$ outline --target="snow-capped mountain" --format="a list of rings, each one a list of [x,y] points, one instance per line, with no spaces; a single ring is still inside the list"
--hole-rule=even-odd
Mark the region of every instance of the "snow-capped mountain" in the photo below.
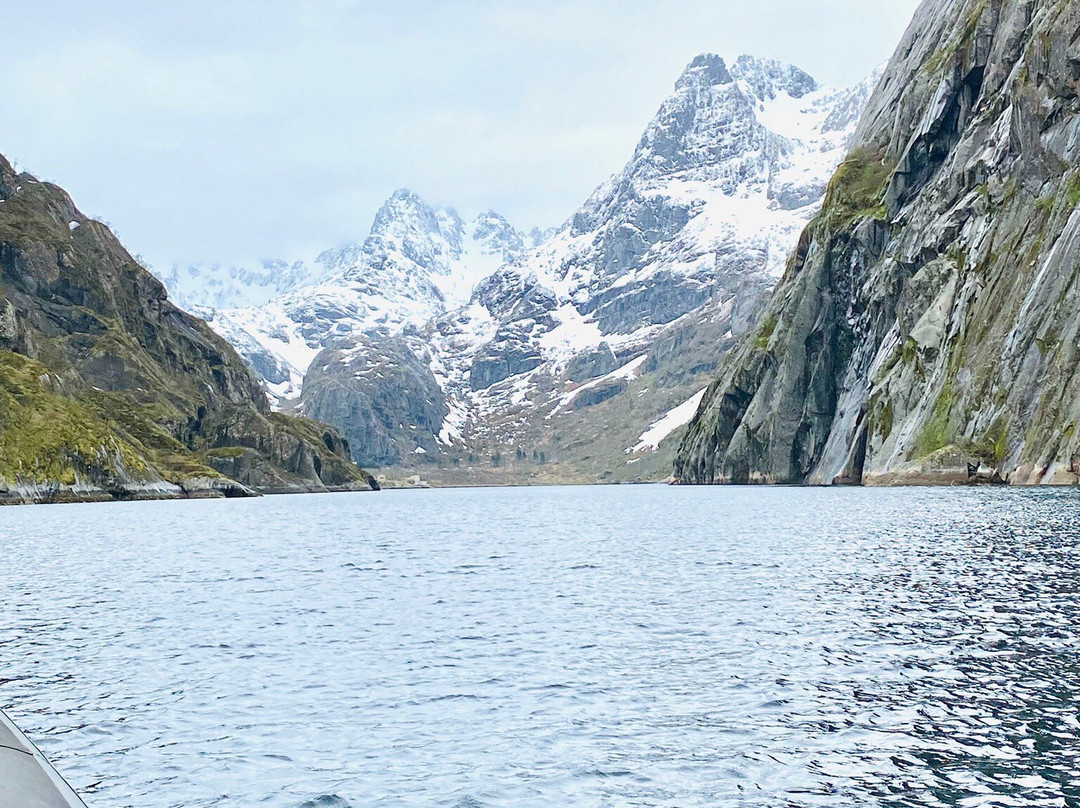
[[[694,59],[645,131],[626,168],[600,186],[555,235],[511,260],[477,285],[466,306],[442,314],[422,328],[402,329],[390,339],[337,340],[312,365],[302,391],[304,412],[344,428],[358,458],[376,466],[423,466],[428,474],[453,460],[447,475],[460,475],[462,457],[473,458],[474,479],[487,479],[476,467],[487,462],[505,477],[507,446],[524,473],[542,476],[552,460],[571,462],[584,479],[592,473],[586,459],[628,452],[629,474],[650,466],[652,450],[690,417],[679,421],[736,335],[748,329],[799,240],[799,234],[820,205],[827,182],[843,158],[878,74],[849,89],[826,89],[799,68],[743,55],[729,68],[720,57],[705,54]],[[393,389],[409,389],[409,396],[394,396]]]
[[[199,307],[222,308],[250,307],[262,304],[279,295],[315,283],[324,272],[318,262],[299,261],[263,260],[252,266],[241,266],[217,264],[175,265],[166,273],[156,273],[167,288],[171,299],[182,307],[190,309]]]
[[[490,210],[466,224],[454,209],[436,209],[410,190],[404,189],[395,192],[378,211],[368,236],[360,243],[351,243],[322,253],[316,260],[319,281],[300,286],[256,306],[197,310],[216,330],[232,342],[264,378],[271,393],[280,401],[298,395],[305,371],[323,348],[343,339],[365,335],[385,337],[424,323],[467,302],[477,282],[534,246],[541,233],[526,234],[513,228],[505,218]]]

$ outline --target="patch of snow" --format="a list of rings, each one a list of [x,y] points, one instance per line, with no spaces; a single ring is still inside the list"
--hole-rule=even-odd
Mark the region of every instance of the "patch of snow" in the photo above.
[[[695,415],[708,388],[704,388],[685,402],[674,408],[655,422],[640,436],[639,441],[635,446],[627,449],[626,454],[635,454],[652,451],[657,451],[660,444],[676,430],[690,423]]]
[[[559,324],[539,338],[539,345],[546,358],[554,361],[557,367],[561,367],[575,355],[583,351],[597,347],[605,339],[594,317],[583,317],[572,303],[567,302],[551,314]]]
[[[572,403],[580,393],[600,386],[607,382],[620,379],[633,380],[639,375],[638,371],[647,359],[647,354],[637,357],[611,373],[581,385],[562,396],[555,407],[546,418],[550,418]]]

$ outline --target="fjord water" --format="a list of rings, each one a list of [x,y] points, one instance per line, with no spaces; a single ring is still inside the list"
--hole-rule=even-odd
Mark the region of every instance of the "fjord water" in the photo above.
[[[1080,585],[1080,499],[1074,491],[705,489],[645,487],[417,491],[194,502],[32,507],[0,510],[0,701],[94,807],[294,806],[336,794],[353,806],[665,806],[1074,805],[1080,802]]]

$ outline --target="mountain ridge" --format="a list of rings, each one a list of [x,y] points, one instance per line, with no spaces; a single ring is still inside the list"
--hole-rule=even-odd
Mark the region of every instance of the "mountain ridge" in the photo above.
[[[304,386],[301,411],[340,425],[357,448],[380,445],[380,456],[360,459],[454,481],[498,481],[519,473],[530,479],[656,478],[668,475],[670,454],[631,451],[648,431],[707,385],[695,379],[715,366],[718,353],[749,327],[844,152],[874,78],[846,90],[823,89],[801,69],[745,56],[730,69],[720,57],[704,55],[691,62],[648,126],[624,169],[600,185],[555,234],[482,280],[466,306],[390,336],[338,340],[313,362]],[[378,417],[357,410],[357,401],[368,402]],[[440,428],[430,428],[434,412],[445,412]],[[390,386],[410,391],[395,402]],[[589,432],[606,434],[603,449]],[[572,432],[576,450],[564,450]]]
[[[255,307],[224,309],[199,307],[195,310],[236,346],[265,380],[269,391],[281,404],[299,396],[304,373],[321,349],[344,337],[371,335],[389,336],[411,326],[417,327],[466,300],[480,278],[516,256],[546,233],[535,229],[528,234],[518,230],[497,213],[485,210],[467,224],[453,208],[436,208],[408,188],[396,190],[377,211],[369,233],[362,242],[350,242],[321,253],[317,260],[320,270],[316,279]]]

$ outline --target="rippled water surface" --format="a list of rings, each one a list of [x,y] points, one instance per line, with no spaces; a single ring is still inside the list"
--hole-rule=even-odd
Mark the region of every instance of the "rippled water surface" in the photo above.
[[[1080,805],[1080,493],[989,490],[830,490],[611,488],[427,491],[194,502],[0,509],[0,701],[95,807],[332,805],[436,807],[671,806]]]

